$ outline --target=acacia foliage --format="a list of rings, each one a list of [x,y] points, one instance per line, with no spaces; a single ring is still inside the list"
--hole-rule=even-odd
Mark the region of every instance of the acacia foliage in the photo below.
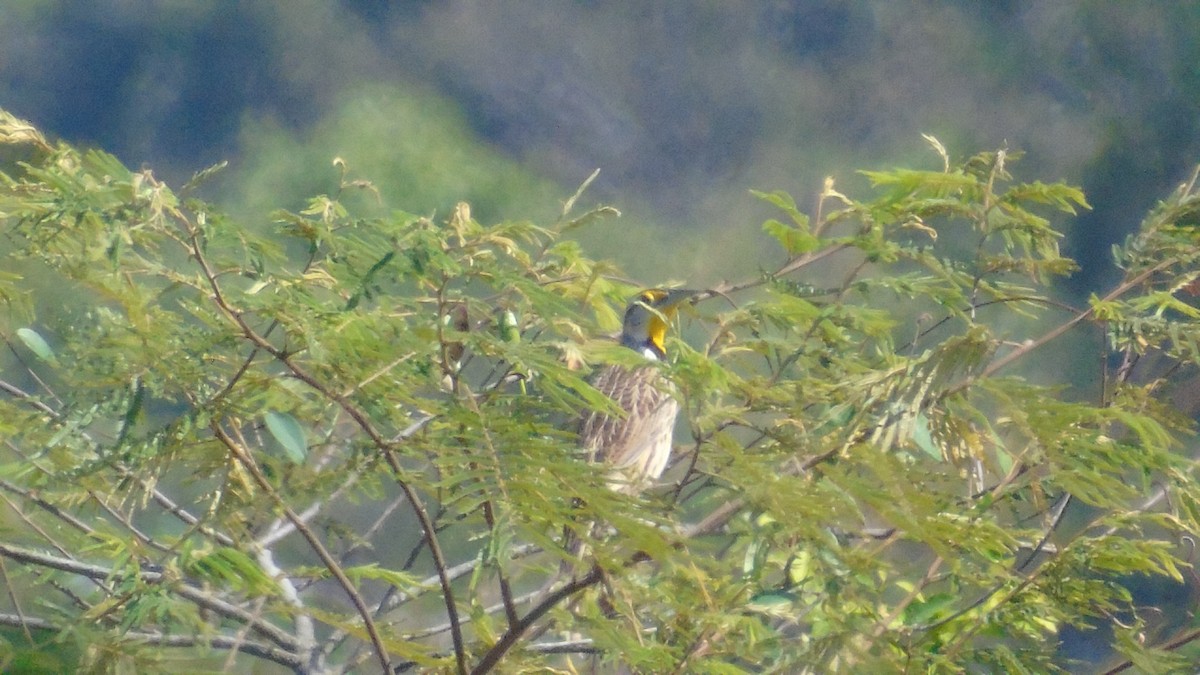
[[[714,289],[686,316],[665,370],[684,405],[673,466],[660,487],[636,498],[614,493],[576,447],[571,420],[584,408],[614,409],[585,379],[600,364],[632,358],[607,340],[631,291],[612,264],[588,258],[568,233],[581,226],[619,228],[606,206],[576,215],[574,195],[555,224],[477,222],[463,203],[446,218],[357,214],[341,197],[370,183],[346,180],[299,211],[277,211],[269,224],[244,223],[101,152],[48,142],[33,126],[4,114],[0,142],[26,159],[0,177],[3,331],[11,350],[0,380],[1,560],[8,596],[0,621],[12,627],[0,653],[13,660],[44,639],[72,646],[86,669],[244,668],[251,662],[302,672],[411,668],[477,671],[624,663],[647,672],[1043,670],[1068,665],[1055,655],[1058,634],[1067,627],[1112,626],[1113,666],[1184,667],[1196,626],[1133,599],[1130,578],[1192,579],[1190,542],[1198,531],[1193,412],[1184,393],[1196,367],[1197,198],[1194,181],[1167,198],[1115,254],[1124,279],[1080,310],[1049,299],[1047,283],[1072,269],[1050,219],[1087,206],[1082,192],[1066,185],[1016,181],[1008,172],[1014,153],[989,151],[955,164],[935,140],[941,169],[865,172],[875,189],[861,201],[826,186],[810,215],[783,193],[760,193],[781,214],[762,228],[778,244],[770,262]],[[1016,374],[1063,340],[1102,352],[1074,382]],[[565,532],[589,539],[582,559],[569,552]]]

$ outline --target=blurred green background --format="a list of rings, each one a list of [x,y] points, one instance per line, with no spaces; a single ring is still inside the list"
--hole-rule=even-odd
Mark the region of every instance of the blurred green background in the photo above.
[[[958,157],[1002,145],[1026,151],[1021,177],[1080,182],[1096,209],[1078,221],[1067,247],[1084,265],[1068,290],[1083,294],[1113,278],[1107,252],[1200,157],[1200,4],[998,0],[982,2],[863,0],[770,0],[762,2],[443,2],[364,0],[267,2],[6,0],[0,7],[0,105],[69,140],[102,146],[135,167],[144,163],[177,184],[202,167],[228,158],[232,167],[210,194],[247,218],[262,218],[271,207],[296,207],[307,194],[332,191],[338,178],[329,161],[341,155],[357,175],[376,181],[388,206],[443,215],[459,200],[471,201],[478,219],[552,218],[559,202],[596,168],[603,170],[589,197],[621,207],[627,217],[586,242],[647,283],[682,277],[699,284],[746,273],[766,248],[757,226],[766,210],[748,195],[747,188],[787,190],[808,205],[827,174],[846,192],[859,183],[852,170],[916,163],[937,167],[919,134],[933,133]]]
[[[1003,145],[1028,153],[1017,169],[1022,180],[1064,180],[1083,186],[1094,209],[1072,222],[1064,248],[1083,266],[1061,290],[1077,300],[1115,280],[1109,247],[1133,231],[1148,208],[1186,177],[1200,158],[1200,2],[801,0],[660,2],[293,0],[286,2],[175,0],[4,0],[0,5],[0,106],[69,141],[105,148],[133,167],[145,164],[177,186],[203,167],[228,159],[231,165],[204,193],[251,224],[264,223],[272,208],[300,208],[307,196],[337,190],[336,156],[346,160],[354,177],[373,180],[383,199],[360,198],[364,210],[397,208],[445,219],[457,201],[469,201],[476,220],[524,219],[551,222],[566,197],[597,167],[602,172],[584,201],[612,203],[626,216],[579,232],[592,255],[611,258],[646,284],[681,279],[700,286],[752,274],[777,262],[759,223],[773,213],[747,190],[787,190],[807,209],[828,175],[848,194],[866,186],[853,170],[907,165],[941,168],[920,134],[939,137],[956,159]],[[1087,632],[1069,638],[1066,650],[1083,657],[1102,635]],[[1142,594],[1175,591],[1147,586]]]

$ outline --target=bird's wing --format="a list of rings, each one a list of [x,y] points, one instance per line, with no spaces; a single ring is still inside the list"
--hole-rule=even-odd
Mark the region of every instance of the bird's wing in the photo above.
[[[655,479],[662,473],[669,455],[672,432],[679,407],[654,366],[647,366],[630,369],[613,364],[600,372],[592,384],[601,392],[615,401],[626,413],[626,417],[615,417],[594,411],[584,416],[580,427],[581,445],[590,451],[592,460],[609,464],[629,481],[638,482],[645,479]]]

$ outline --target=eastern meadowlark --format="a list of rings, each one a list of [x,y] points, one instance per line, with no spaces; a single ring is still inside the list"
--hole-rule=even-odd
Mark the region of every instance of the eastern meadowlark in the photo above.
[[[610,468],[610,487],[621,493],[637,494],[659,478],[665,469],[672,450],[672,436],[679,405],[657,367],[653,363],[630,368],[615,364],[605,367],[592,382],[593,386],[620,406],[626,415],[617,418],[595,410],[584,416],[580,426],[581,446],[588,451],[592,461],[606,463]],[[668,324],[679,304],[696,295],[698,291],[651,289],[638,294],[629,304],[624,315],[621,344],[637,352],[650,361],[660,361],[666,358],[664,342]]]

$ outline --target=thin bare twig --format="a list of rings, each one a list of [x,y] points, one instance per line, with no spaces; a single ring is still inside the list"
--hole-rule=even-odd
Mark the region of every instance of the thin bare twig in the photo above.
[[[309,546],[337,581],[349,598],[363,621],[363,626],[376,651],[381,666],[385,673],[391,669],[390,658],[367,604],[345,572],[317,537],[282,498],[275,490],[258,465],[249,455],[243,446],[228,434],[220,424],[214,421],[210,426],[214,435],[253,478],[263,492],[269,496],[284,513]]]
[[[245,640],[242,636],[210,636],[168,635],[160,633],[141,631],[130,631],[123,634],[125,638],[165,647],[177,647],[188,648],[202,645],[214,649],[229,649],[274,662],[294,670],[300,669],[302,662],[294,653],[267,644]],[[45,619],[0,613],[0,625],[53,632],[58,633],[63,630],[63,626]]]
[[[332,390],[296,363],[289,354],[275,346],[251,327],[241,312],[229,303],[217,279],[216,273],[208,263],[197,227],[179,210],[171,209],[171,214],[183,227],[186,233],[189,252],[199,267],[212,294],[212,298],[218,308],[238,329],[244,338],[270,355],[289,370],[292,375],[343,409],[383,454],[394,474],[394,478],[413,508],[423,532],[441,579],[443,598],[448,616],[455,627],[452,633],[459,673],[466,673],[466,657],[453,590],[445,576],[446,562],[431,519],[420,497],[404,477],[405,472],[390,443],[378,431],[363,412],[338,393]],[[365,607],[360,609],[368,625],[372,624],[369,612]],[[379,657],[385,665],[388,659],[387,652],[380,652]]]
[[[170,589],[198,606],[230,619],[249,624],[255,632],[291,653],[297,652],[297,642],[293,636],[270,623],[257,618],[239,607],[187,584],[172,583]],[[114,569],[50,555],[0,542],[0,556],[36,567],[58,570],[93,580],[120,580],[128,576]],[[162,572],[142,569],[136,574],[143,583],[156,584],[166,581]]]
[[[515,625],[510,627],[501,638],[483,657],[471,671],[472,675],[482,675],[494,669],[509,650],[518,642],[522,635],[556,605],[571,596],[602,581],[603,574],[599,566],[594,566],[589,573],[577,579],[573,579],[562,587],[550,593]]]
[[[948,396],[969,387],[972,382],[986,378],[1067,332],[1080,323],[1092,317],[1095,311],[1095,304],[1038,338],[1025,343],[993,361],[976,376],[965,381],[947,391]],[[1142,283],[1155,274],[1177,263],[1176,258],[1171,258],[1145,270],[1118,286],[1103,297],[1099,302],[1109,302],[1118,298]]]

